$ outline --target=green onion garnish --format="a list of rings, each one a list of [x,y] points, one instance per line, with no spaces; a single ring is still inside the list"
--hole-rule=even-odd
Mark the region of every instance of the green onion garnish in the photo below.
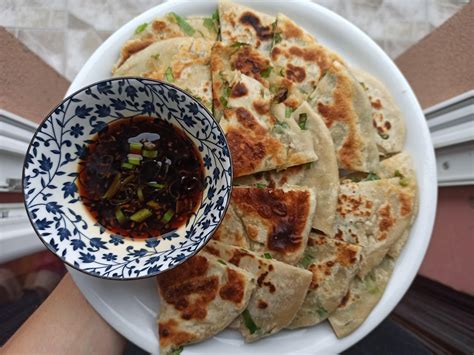
[[[265,188],[268,186],[266,184],[258,183],[256,185],[257,188]]]
[[[404,178],[404,175],[402,174],[401,173],[399,170],[395,170],[394,175],[394,177]]]
[[[320,309],[319,307],[316,311],[318,314],[320,318],[326,318],[328,314],[328,313],[322,306]]]
[[[220,102],[224,108],[226,108],[228,104],[228,103],[227,99],[223,96],[222,95],[219,99]]]
[[[170,355],[180,355],[182,352],[184,348],[182,347],[184,346],[179,346],[181,347],[176,348],[173,350],[172,351]]]
[[[232,91],[231,87],[228,86],[225,90],[225,94],[228,98],[230,96]]]
[[[307,115],[306,113],[302,113],[299,115],[299,119],[298,123],[299,127],[303,130],[306,130]]]
[[[261,71],[260,74],[263,78],[267,78],[269,77],[271,72],[273,69],[273,67],[272,66],[268,66],[265,70]]]
[[[146,203],[147,206],[152,208],[154,209],[158,209],[160,208],[160,204],[155,201],[151,200]]]
[[[145,208],[138,211],[132,215],[130,216],[130,220],[132,220],[134,222],[140,223],[144,221],[148,218],[152,216],[154,214],[148,209]]]
[[[252,318],[247,308],[242,313],[242,315],[244,322],[245,325],[250,332],[250,334],[254,334],[256,331],[260,329],[255,323]]]
[[[313,166],[313,162],[309,162],[311,163],[306,163],[305,165],[305,169],[308,170],[312,168]]]
[[[115,216],[117,220],[120,224],[124,224],[127,220],[127,218],[126,216],[121,209],[122,208],[117,208],[115,211]]]
[[[171,67],[168,67],[165,72],[165,77],[168,82],[174,82],[175,80]]]
[[[405,187],[406,187],[410,184],[409,183],[408,179],[404,178],[401,178],[399,182],[400,186]]]
[[[215,26],[215,21],[211,18],[204,18],[203,23],[204,26],[211,32],[216,32],[217,34],[216,24]]]
[[[148,23],[144,23],[140,25],[135,29],[135,34],[138,34],[144,31],[148,25]]]
[[[263,254],[263,257],[266,259],[272,259],[272,258],[271,254],[270,254],[266,252],[266,253]]]
[[[280,43],[282,40],[282,38],[281,33],[277,32],[275,33],[274,34],[273,43],[276,44]]]
[[[162,222],[167,223],[172,219],[174,215],[174,211],[172,210],[168,210],[163,216],[161,220]]]
[[[128,161],[128,163],[134,165],[140,165],[141,159],[142,161],[142,156],[137,154],[129,154],[127,155]]]
[[[161,184],[156,182],[148,182],[147,185],[153,188],[157,189],[161,189],[165,188],[166,185],[165,184]]]
[[[384,133],[379,133],[379,136],[383,139],[385,140],[389,138],[389,135]]]
[[[225,261],[221,259],[218,259],[218,262],[224,265],[227,265]]]
[[[121,167],[128,170],[132,170],[134,167],[135,166],[129,163],[125,162],[123,163],[122,163]]]
[[[121,175],[120,173],[116,175],[115,176],[111,184],[104,195],[103,194],[102,199],[106,199],[104,200],[110,199],[119,191],[121,183]]]
[[[285,109],[285,118],[290,118],[293,111],[294,110],[290,107],[286,106]]]
[[[150,57],[154,59],[157,61],[159,60],[160,56],[160,54],[155,54]]]
[[[299,261],[299,265],[306,269],[314,262],[314,258],[310,255],[309,254],[305,254],[301,260]]]
[[[173,12],[171,12],[170,15],[173,16],[179,26],[183,32],[190,36],[194,35],[195,31],[195,30],[185,19]]]
[[[233,48],[240,48],[240,47],[248,45],[247,43],[241,42],[237,42],[233,43],[230,47]]]
[[[144,198],[143,191],[141,187],[138,187],[137,192],[137,196],[140,202],[143,202],[144,200]]]
[[[145,150],[142,152],[142,156],[146,158],[156,158],[158,155],[158,151],[156,150]]]
[[[363,180],[366,181],[371,181],[380,180],[380,177],[377,175],[373,173],[369,173],[367,177]]]
[[[142,149],[143,145],[142,143],[137,142],[135,143],[131,143],[129,144],[129,148],[130,152],[136,154],[140,154]]]

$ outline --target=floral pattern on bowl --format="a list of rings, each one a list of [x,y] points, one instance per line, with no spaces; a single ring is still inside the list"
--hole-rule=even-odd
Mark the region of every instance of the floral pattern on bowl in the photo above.
[[[27,212],[33,226],[43,243],[67,264],[81,271],[100,277],[114,279],[135,279],[154,275],[176,266],[197,252],[210,238],[224,216],[229,202],[232,183],[232,168],[229,150],[223,133],[209,112],[193,98],[181,90],[169,84],[153,80],[136,78],[119,78],[99,82],[86,87],[67,98],[49,114],[36,131],[26,155],[23,176],[23,190]],[[112,234],[97,223],[82,204],[78,191],[78,163],[87,151],[87,145],[93,136],[112,121],[138,115],[147,115],[164,119],[185,131],[198,148],[205,169],[205,186],[200,206],[185,226],[157,238],[145,240],[133,240]]]

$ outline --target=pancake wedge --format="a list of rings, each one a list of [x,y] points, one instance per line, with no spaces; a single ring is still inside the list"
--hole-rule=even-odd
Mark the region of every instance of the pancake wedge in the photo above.
[[[212,92],[210,68],[210,59],[213,42],[205,39],[188,37],[179,37],[156,42],[150,45],[141,51],[129,57],[114,73],[114,77],[125,76],[138,76],[165,81],[175,85],[187,91],[198,99],[208,108],[212,108]]]
[[[255,287],[255,280],[251,274],[229,263],[223,264],[214,256],[202,252],[175,268],[161,274],[157,277],[160,299],[160,307],[158,325],[160,348],[160,354],[171,354],[184,345],[199,342],[216,334],[225,328],[242,312],[246,309]]]
[[[256,80],[237,71],[223,73],[228,86],[225,90],[228,94],[225,104],[224,116],[220,119],[220,124],[226,136],[232,156],[234,171],[234,177],[237,177],[274,169],[282,169],[292,166],[303,164],[317,160],[311,136],[309,132],[300,128],[294,120],[288,119],[276,119],[270,111],[270,105],[272,96],[268,90]]]
[[[246,342],[251,342],[276,333],[290,324],[302,304],[311,281],[313,275],[309,271],[271,259],[268,254],[259,254],[236,247],[213,241],[210,241],[203,250],[225,261],[245,270],[254,276],[257,281],[257,285],[246,310],[239,318],[239,328]]]
[[[223,43],[229,45],[237,43],[243,43],[248,44],[260,51],[264,53],[269,53],[273,38],[273,25],[275,21],[275,17],[259,12],[248,7],[225,0],[221,0],[218,5],[221,37]]]
[[[336,240],[319,234],[311,233],[308,240],[308,245],[305,251],[304,256],[297,266],[299,266],[308,270],[312,273],[312,281],[303,303],[296,316],[288,328],[296,328],[309,326],[317,324],[326,319],[330,314],[334,312],[349,289],[349,286],[356,274],[361,260],[361,252],[362,248],[360,246]]]
[[[380,263],[389,250],[408,229],[412,221],[415,210],[416,196],[414,191],[401,183],[400,178],[395,178],[340,184],[335,226],[336,230],[335,238],[348,242],[361,245],[363,249],[363,257],[360,267],[359,276],[364,277],[369,271]]]
[[[343,63],[343,61],[338,55],[316,42],[313,36],[309,34],[285,15],[280,13],[277,17],[274,36],[273,46],[271,52],[272,65],[276,73],[281,73],[286,80],[295,88],[306,95],[312,93],[316,87],[324,72],[328,70],[334,61],[338,61]]]
[[[270,187],[281,187],[287,184],[311,188],[315,190],[318,202],[312,224],[312,227],[321,231],[330,236],[334,236],[334,222],[336,211],[337,199],[339,188],[338,170],[335,152],[330,132],[319,115],[310,106],[307,102],[304,102],[297,110],[292,113],[292,119],[302,125],[311,134],[318,160],[308,164],[293,167],[283,170],[266,172],[242,177],[234,180],[234,184],[251,186],[262,185]]]
[[[131,39],[125,42],[121,49],[119,60],[114,67],[114,71],[118,69],[130,56],[142,50],[155,42],[167,39],[181,37],[190,37],[206,39],[212,41],[216,41],[219,29],[217,16],[215,15],[209,17],[197,16],[182,17],[175,13],[170,13],[163,17],[156,18],[149,23],[140,24],[136,29]]]
[[[387,178],[396,177],[400,179],[400,184],[412,190],[415,194],[415,203],[414,210],[410,224],[411,227],[416,217],[418,210],[418,195],[416,177],[414,165],[411,157],[407,152],[403,151],[402,152],[380,162],[378,174],[381,178]],[[389,250],[388,255],[395,259],[397,259],[408,239],[409,235],[409,230],[407,230],[394,244]]]
[[[385,257],[382,262],[363,278],[356,277],[353,281],[348,292],[335,312],[329,316],[329,321],[338,338],[344,337],[350,334],[360,326],[367,318],[372,310],[377,304],[381,298],[392,273],[395,262],[391,257]]]
[[[338,62],[334,62],[320,81],[316,89],[310,96],[310,104],[322,117],[331,133],[335,147],[339,168],[352,171],[372,172],[376,171],[379,161],[378,151],[375,141],[375,134],[372,126],[371,109],[370,103],[362,87],[344,65]]]
[[[275,259],[291,264],[297,263],[301,258],[306,247],[316,204],[315,194],[311,189],[300,187],[287,186],[279,189],[251,187],[233,187],[231,203],[242,222],[248,236],[251,250],[260,253],[268,253]]]
[[[353,69],[352,72],[364,89],[372,107],[372,124],[375,131],[375,141],[380,153],[383,155],[391,154],[400,152],[403,148],[406,132],[405,124],[403,116],[393,97],[383,83],[368,73],[359,69]]]

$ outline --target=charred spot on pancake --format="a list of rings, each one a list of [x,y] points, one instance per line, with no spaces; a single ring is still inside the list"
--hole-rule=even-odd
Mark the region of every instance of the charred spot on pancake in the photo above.
[[[251,26],[255,31],[258,38],[263,41],[272,39],[273,34],[271,25],[267,26],[262,26],[260,19],[256,15],[249,11],[245,11],[242,15],[239,20],[240,23],[244,25]]]
[[[158,329],[160,346],[165,347],[172,345],[178,347],[182,345],[190,342],[195,339],[194,335],[178,329],[178,324],[175,320],[171,319],[164,322],[159,322]]]
[[[373,101],[370,101],[372,107],[375,109],[379,110],[383,108],[382,104],[380,100],[381,99],[377,99]]]
[[[263,273],[258,277],[257,281],[257,285],[260,287],[262,287],[263,284],[265,279],[268,274],[268,271],[267,271]]]
[[[166,22],[159,20],[154,20],[152,23],[152,27],[153,31],[158,32],[160,32],[164,30],[167,26]]]
[[[287,39],[292,38],[301,38],[305,35],[304,34],[303,30],[291,22],[290,21],[286,21],[282,23],[282,32],[283,36]]]
[[[245,280],[243,276],[236,271],[231,269],[227,269],[227,281],[225,285],[220,289],[219,294],[222,299],[230,301],[237,304],[241,303],[244,297],[245,284]]]
[[[236,116],[240,124],[247,129],[251,130],[252,131],[257,134],[264,134],[264,128],[259,124],[257,120],[253,115],[253,114],[246,109],[242,107],[238,107],[235,111]]]
[[[380,218],[379,224],[379,228],[381,232],[386,232],[394,225],[395,221],[395,220],[391,213],[391,208],[389,204],[386,204],[380,208],[378,213]]]
[[[289,252],[297,250],[302,242],[301,236],[296,233],[295,227],[291,220],[289,220],[274,226],[272,231],[268,239],[268,249],[281,252]]]
[[[342,299],[338,307],[339,308],[340,308],[344,307],[347,303],[348,299],[349,300],[351,294],[349,289],[349,291],[347,293]]]
[[[205,247],[205,251],[215,256],[220,256],[220,254],[219,250],[218,250],[212,246],[210,245],[206,245]],[[217,235],[214,235],[214,239],[215,237]]]
[[[274,100],[278,103],[284,102],[287,99],[288,95],[288,89],[283,87],[284,88],[280,88],[275,95]]]
[[[288,79],[295,82],[302,82],[304,81],[306,77],[306,73],[305,68],[293,65],[294,64],[288,63],[286,69],[285,74]]]
[[[265,309],[269,306],[268,305],[265,301],[261,300],[259,300],[258,303],[257,307],[261,309]]]
[[[244,257],[253,257],[253,255],[252,255],[243,249],[239,249],[234,251],[232,257],[228,261],[232,264],[239,267],[241,259]]]
[[[277,189],[266,188],[262,189],[256,188],[246,188],[242,189],[234,189],[232,193],[232,197],[235,204],[247,214],[258,214],[268,225],[268,234],[266,243],[267,249],[285,254],[295,252],[301,248],[303,241],[302,234],[306,223],[306,219],[309,212],[309,193],[306,191],[293,191],[287,192]]]
[[[314,290],[318,288],[319,287],[318,278],[318,266],[320,265],[312,264],[308,267],[308,269],[312,274],[312,279],[309,288]]]
[[[282,50],[278,47],[274,47],[271,52],[271,54],[272,60],[276,61],[278,58],[281,53],[282,55]]]
[[[336,257],[337,261],[342,265],[345,266],[349,266],[357,262],[357,252],[355,249],[355,247],[348,244],[346,244],[339,247],[337,248]]]
[[[238,70],[242,73],[246,75],[254,78],[257,80],[261,80],[261,76],[260,73],[267,69],[270,64],[269,60],[265,58],[257,51],[249,46],[244,46],[238,51],[232,59],[233,68]]]
[[[254,171],[256,168],[264,158],[266,153],[265,145],[261,142],[255,142],[235,130],[232,130],[227,133],[226,137],[232,154],[234,169],[234,176],[240,176],[245,174],[245,173]]]
[[[253,102],[253,106],[256,112],[261,115],[264,115],[270,112],[270,106],[268,102],[266,101],[256,100]]]
[[[239,82],[232,87],[230,97],[233,98],[237,98],[242,97],[248,94],[248,90],[244,83],[240,82]]]
[[[399,197],[400,205],[400,215],[404,217],[412,213],[413,201],[413,200],[409,195],[402,192],[401,192],[398,197]]]
[[[205,276],[210,264],[205,257],[197,255],[181,265],[165,273],[161,274],[157,277],[161,293],[165,301],[175,307],[180,312],[183,319],[204,319],[207,314],[207,305],[217,296],[218,284],[219,281],[217,276]]]

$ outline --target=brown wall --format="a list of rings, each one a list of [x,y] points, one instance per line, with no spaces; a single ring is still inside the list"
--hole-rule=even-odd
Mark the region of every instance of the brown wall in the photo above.
[[[0,27],[0,107],[14,113],[39,123],[63,97],[69,85],[69,82],[29,50],[9,33],[4,28]]]
[[[409,49],[397,59],[396,63],[409,81],[424,109],[474,88],[474,2],[471,2],[445,23],[421,41]],[[439,189],[439,195],[436,221],[431,243],[420,271],[422,275],[467,293],[474,294],[474,185],[464,187],[447,187]]]
[[[471,1],[468,5],[417,44],[413,46],[396,59],[396,63],[409,81],[423,108],[428,107],[474,88],[474,1]]]

